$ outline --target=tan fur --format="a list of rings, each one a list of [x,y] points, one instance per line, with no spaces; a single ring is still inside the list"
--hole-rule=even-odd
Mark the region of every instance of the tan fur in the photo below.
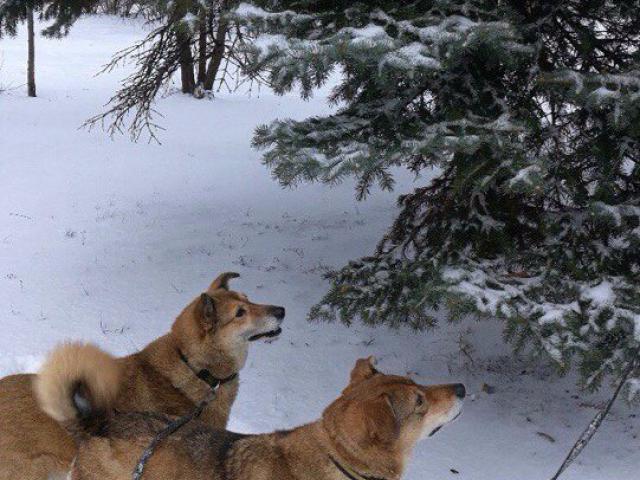
[[[76,418],[76,410],[72,402],[73,393],[72,388],[79,382],[83,382],[92,394],[92,407],[101,410],[111,410],[121,386],[122,375],[121,366],[113,357],[93,345],[77,343],[67,343],[57,348],[49,357],[41,369],[34,383],[34,389],[38,403],[43,411],[59,423],[65,423]]]
[[[349,386],[324,412],[320,420],[290,431],[258,435],[242,435],[210,428],[197,421],[192,421],[161,443],[145,469],[144,480],[348,480],[333,460],[357,479],[372,477],[388,480],[399,480],[415,443],[424,435],[452,420],[459,413],[462,400],[456,396],[455,385],[421,386],[404,377],[383,374],[374,369],[370,359],[358,361],[353,371]],[[107,420],[101,435],[91,437],[81,445],[72,472],[72,480],[129,480],[142,453],[156,434],[166,426],[169,418],[147,413],[117,414]]]
[[[70,384],[69,380],[79,376],[88,380],[88,389],[99,399],[106,399],[115,371],[119,369],[122,374],[119,391],[114,406],[119,411],[150,411],[173,415],[182,415],[191,411],[210,391],[210,386],[197,377],[193,371],[208,369],[216,378],[224,378],[242,369],[246,359],[250,336],[273,330],[282,321],[274,317],[275,306],[254,304],[245,295],[228,290],[228,281],[238,274],[226,273],[214,280],[205,295],[194,299],[176,319],[170,332],[156,340],[139,352],[115,360],[117,366],[110,372],[95,373],[104,367],[106,354],[88,347],[66,347],[53,355],[61,358],[47,364],[44,383],[39,383],[38,391],[48,410],[59,418],[69,418],[69,399],[63,397]],[[0,480],[43,480],[56,475],[64,477],[78,449],[74,440],[60,425],[38,407],[33,387],[36,375],[15,375],[0,379]],[[220,387],[215,399],[202,414],[201,420],[210,427],[224,428],[240,384],[237,379]],[[180,359],[180,351],[188,358],[190,366],[185,365]],[[247,312],[241,318],[235,317],[240,307]],[[213,306],[205,309],[205,303]]]

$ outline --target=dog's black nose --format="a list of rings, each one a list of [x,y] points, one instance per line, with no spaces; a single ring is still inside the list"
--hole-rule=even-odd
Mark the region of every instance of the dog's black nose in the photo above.
[[[284,319],[285,315],[285,308],[283,307],[272,307],[271,312],[271,313],[276,319],[280,320]]]
[[[466,389],[464,385],[460,383],[453,385],[454,392],[457,397],[461,399],[465,398],[466,394]]]

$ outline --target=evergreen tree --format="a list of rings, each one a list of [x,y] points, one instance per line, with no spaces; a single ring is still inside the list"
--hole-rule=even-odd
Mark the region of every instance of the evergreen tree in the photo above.
[[[155,139],[158,126],[154,119],[156,112],[153,107],[156,98],[178,71],[180,75],[182,92],[201,98],[217,84],[233,90],[240,82],[241,66],[244,62],[244,56],[238,47],[244,42],[244,35],[239,25],[226,15],[237,6],[236,0],[145,0],[138,2],[127,0],[116,2],[109,0],[109,10],[143,17],[155,28],[141,41],[115,54],[103,71],[109,71],[126,62],[133,63],[136,68],[110,100],[104,112],[89,119],[85,124],[90,127],[108,121],[108,130],[112,135],[127,129],[135,141],[145,132]],[[229,84],[229,80],[236,80],[236,85]]]
[[[242,4],[235,14],[261,35],[251,49],[251,68],[269,68],[269,81],[278,94],[298,88],[306,98],[337,69],[342,75],[330,98],[338,107],[335,114],[298,121],[282,119],[256,129],[254,145],[265,150],[264,160],[283,186],[315,181],[333,184],[350,175],[357,180],[357,196],[363,199],[375,184],[384,189],[394,188],[393,167],[404,166],[416,174],[418,188],[399,198],[400,213],[372,256],[356,260],[329,275],[333,286],[311,313],[312,319],[340,320],[348,324],[357,318],[370,325],[410,326],[421,330],[435,325],[434,310],[444,307],[451,320],[471,313],[505,319],[506,335],[519,347],[528,346],[549,354],[564,369],[577,358],[583,385],[596,389],[607,374],[618,374],[638,353],[640,341],[640,16],[639,1],[491,1],[487,0],[365,1],[258,0]],[[635,371],[628,385],[640,391],[640,371]]]
[[[98,4],[99,0],[0,0],[0,40],[3,35],[16,36],[18,24],[27,23],[28,58],[27,65],[27,78],[28,96],[36,97],[35,66],[35,30],[34,23],[36,12],[41,20],[53,22],[42,31],[43,35],[50,37],[61,37],[67,34],[72,24],[83,14],[93,12]]]

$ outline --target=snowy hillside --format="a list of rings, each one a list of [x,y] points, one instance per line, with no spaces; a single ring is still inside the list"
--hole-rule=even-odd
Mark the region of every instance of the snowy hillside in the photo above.
[[[306,313],[327,289],[321,273],[370,252],[393,217],[397,194],[412,189],[412,177],[401,173],[398,190],[391,194],[377,192],[365,202],[355,202],[351,183],[331,189],[318,185],[283,191],[260,163],[260,154],[249,147],[254,126],[279,117],[302,118],[328,110],[321,94],[307,103],[293,96],[277,97],[264,89],[258,94],[218,94],[214,100],[196,100],[176,93],[160,101],[162,145],[130,142],[127,137],[108,138],[103,131],[78,130],[83,121],[101,110],[127,69],[93,78],[114,52],[134,42],[144,32],[139,24],[99,16],[79,23],[63,41],[37,38],[38,99],[25,96],[26,42],[23,36],[0,42],[0,129],[0,375],[37,369],[41,357],[58,342],[71,337],[94,341],[115,354],[131,353],[166,331],[179,311],[221,271],[234,270],[243,276],[233,285],[253,299],[287,306],[283,336],[273,344],[255,343],[242,376],[240,394],[232,412],[231,428],[249,433],[289,427],[318,417],[323,407],[341,391],[356,358],[376,354],[381,370],[410,375],[422,383],[463,381],[471,393],[460,420],[418,446],[405,479],[534,480],[549,478],[608,392],[588,396],[576,390],[574,378],[556,378],[551,366],[524,359],[516,362],[500,339],[500,325],[489,322],[448,325],[427,334],[306,322]],[[595,439],[563,478],[577,480],[626,480],[637,477],[640,466],[640,420],[622,402],[617,404]],[[495,388],[491,395],[481,390],[485,383]]]

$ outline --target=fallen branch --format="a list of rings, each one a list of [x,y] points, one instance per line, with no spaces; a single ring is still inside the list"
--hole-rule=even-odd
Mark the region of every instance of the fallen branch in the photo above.
[[[574,461],[586,446],[602,423],[632,372],[636,369],[640,355],[640,349],[636,351],[634,356],[625,369],[620,377],[619,382],[612,396],[605,406],[599,411],[578,439],[574,445],[558,470],[551,480],[557,480],[560,476]]]

